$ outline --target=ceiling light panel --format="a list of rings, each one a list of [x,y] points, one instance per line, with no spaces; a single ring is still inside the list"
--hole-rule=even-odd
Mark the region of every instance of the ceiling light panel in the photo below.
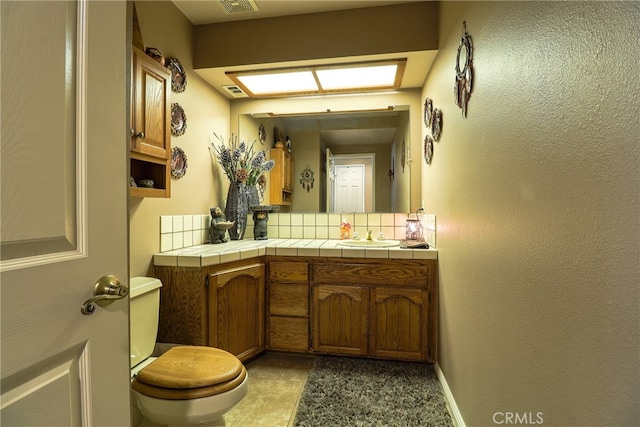
[[[268,70],[236,71],[224,73],[251,97],[269,97],[337,93],[393,89],[401,86],[402,78],[406,64],[406,58],[399,59],[360,63],[339,64],[284,68]]]
[[[311,71],[298,71],[296,72],[290,72],[266,74],[258,74],[238,75],[237,78],[250,92],[256,95],[273,94],[271,93],[313,92],[317,91],[318,87],[315,79]]]
[[[395,63],[390,65],[349,68],[321,69],[316,71],[319,80],[323,90],[333,90],[363,88],[384,87],[393,87],[396,77],[398,67]]]

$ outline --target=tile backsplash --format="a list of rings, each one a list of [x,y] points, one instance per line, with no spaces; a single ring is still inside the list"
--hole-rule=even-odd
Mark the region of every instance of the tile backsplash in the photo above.
[[[358,213],[354,214],[314,213],[273,213],[269,215],[267,234],[269,238],[294,239],[340,239],[340,226],[343,221],[351,223],[351,236],[356,231],[363,239],[366,235],[367,231],[371,229],[374,239],[381,232],[386,239],[394,239],[399,240],[405,238],[407,213]],[[160,217],[160,253],[210,242],[208,232],[210,221],[210,214],[196,214],[194,215],[176,215]],[[424,237],[431,247],[436,247],[436,228],[435,215],[429,214],[419,214],[423,229]],[[249,214],[245,240],[253,240],[253,219]]]

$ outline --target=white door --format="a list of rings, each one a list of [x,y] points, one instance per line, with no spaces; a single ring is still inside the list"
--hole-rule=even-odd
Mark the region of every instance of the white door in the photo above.
[[[335,201],[334,197],[335,193],[335,159],[333,153],[328,147],[326,150],[326,212],[335,212]]]
[[[365,170],[364,165],[335,165],[336,178],[335,187],[335,212],[364,212],[364,176]]]
[[[129,389],[128,298],[120,299],[105,308],[98,306],[92,315],[82,315],[80,306],[93,295],[93,286],[102,275],[113,274],[128,287],[127,204],[127,86],[128,82],[127,3],[122,1],[85,1],[4,1],[0,1],[1,29],[1,245],[1,370],[0,423],[4,426],[125,426],[130,424]]]

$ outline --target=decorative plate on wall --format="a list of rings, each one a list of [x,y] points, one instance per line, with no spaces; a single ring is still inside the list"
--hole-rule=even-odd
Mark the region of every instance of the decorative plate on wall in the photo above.
[[[433,155],[434,144],[432,143],[434,142],[432,137],[428,135],[425,137],[424,144],[424,154],[425,160],[428,165],[430,165]]]
[[[439,141],[441,135],[442,127],[442,113],[440,109],[436,108],[433,112],[433,116],[431,126],[431,132],[434,140]]]
[[[425,100],[424,109],[424,123],[427,128],[431,128],[430,127],[432,123],[433,115],[433,102],[430,98],[426,98]]]
[[[180,136],[184,134],[187,126],[186,121],[186,116],[184,111],[182,107],[177,103],[171,103],[171,134],[174,136]]]
[[[178,59],[174,58],[169,58],[167,66],[171,72],[171,85],[172,91],[179,93],[184,92],[186,85],[186,73],[182,65]]]
[[[172,149],[172,155],[170,164],[171,168],[171,173],[172,177],[178,179],[182,178],[185,174],[188,166],[187,161],[187,157],[183,150],[177,146]]]
[[[261,144],[265,144],[266,142],[267,136],[265,127],[262,125],[259,126],[258,134],[258,138]]]

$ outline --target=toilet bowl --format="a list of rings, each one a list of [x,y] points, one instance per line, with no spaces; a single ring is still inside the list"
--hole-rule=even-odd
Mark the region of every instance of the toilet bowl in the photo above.
[[[153,278],[132,278],[130,285],[130,304],[132,387],[133,420],[135,425],[187,426],[191,425],[206,426],[224,426],[224,415],[245,397],[248,387],[248,373],[238,358],[223,350],[211,347],[191,346],[176,346],[157,357],[151,357],[157,334],[160,281]]]

